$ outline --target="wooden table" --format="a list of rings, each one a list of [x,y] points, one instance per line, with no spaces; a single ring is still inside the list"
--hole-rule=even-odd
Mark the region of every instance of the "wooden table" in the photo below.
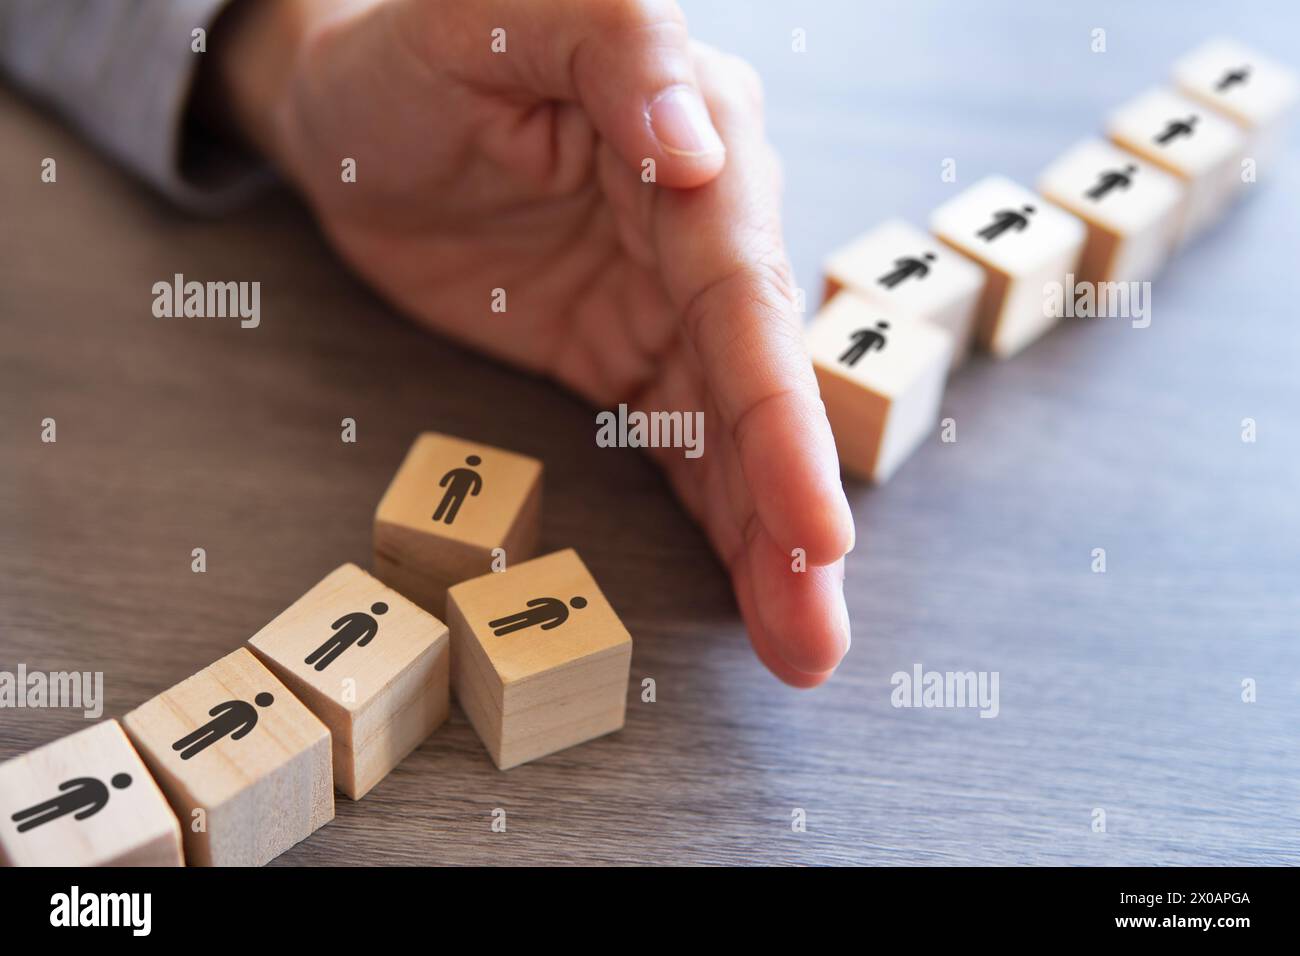
[[[558,390],[408,326],[340,267],[295,201],[279,194],[215,223],[184,218],[102,161],[55,120],[7,91],[0,95],[0,610],[0,667],[106,672],[106,715],[118,715],[236,647],[331,568],[348,560],[368,565],[372,510],[415,433],[428,428],[473,437],[545,459],[544,545],[579,549],[636,639],[625,731],[503,774],[496,770],[459,712],[360,804],[340,799],[336,821],[279,859],[287,864],[615,862],[1150,863],[1299,862],[1300,512],[1300,327],[1295,312],[1297,152],[1215,232],[1185,252],[1156,285],[1152,327],[1074,319],[1010,362],[975,361],[952,380],[942,413],[957,420],[957,443],[928,442],[886,488],[849,485],[859,533],[847,574],[856,645],[836,678],[814,693],[781,687],[751,654],[722,570],[653,467],[635,452],[595,447],[593,410]],[[817,262],[833,246],[893,214],[918,222],[953,190],[995,171],[1024,181],[1202,38],[1227,27],[1292,65],[1300,61],[1296,16],[1280,5],[1237,28],[1229,11],[1107,5],[1083,14],[1003,7],[824,4],[796,13],[738,2],[691,5],[696,33],[753,59],[767,78],[772,134],[788,163],[787,233],[802,282],[815,289]],[[260,278],[263,324],[153,319],[151,285],[178,272],[205,279]],[[1000,673],[1000,713],[891,707],[892,673],[925,669]],[[84,727],[72,711],[0,711],[0,759]],[[58,185],[39,183],[42,157],[58,157]],[[1091,27],[1107,27],[1109,53],[1089,53]],[[942,158],[958,160],[958,184],[939,181]],[[57,419],[57,444],[40,442],[40,420]],[[340,442],[342,418],[357,419],[359,442]],[[207,549],[208,572],[191,573],[192,548]],[[793,28],[806,29],[808,53],[790,51]],[[642,678],[657,681],[657,702],[640,702]],[[1258,442],[1241,442],[1244,417],[1258,422]],[[1092,573],[1092,550],[1106,548],[1107,573]],[[490,830],[495,807],[507,809],[507,833]],[[1257,681],[1258,702],[1241,701],[1243,678]],[[791,832],[794,808],[806,810],[807,833]],[[1106,810],[1107,833],[1092,832],[1093,808]]]

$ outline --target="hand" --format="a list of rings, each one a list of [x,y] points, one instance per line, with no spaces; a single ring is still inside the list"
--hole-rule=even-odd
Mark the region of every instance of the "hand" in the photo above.
[[[241,133],[303,192],[338,253],[394,305],[431,328],[537,373],[551,376],[601,408],[705,411],[705,455],[691,461],[677,448],[654,452],[687,510],[701,523],[728,570],[756,652],[778,678],[805,688],[825,681],[849,647],[849,622],[843,595],[843,556],[853,545],[853,523],[840,483],[836,451],[801,335],[779,218],[779,170],[763,132],[757,75],[743,62],[691,42],[675,4],[626,0],[394,0],[347,3],[247,0],[222,18],[211,42],[219,85]],[[357,182],[341,182],[342,158],[356,159]],[[489,310],[496,288],[506,289],[507,314]],[[792,549],[806,552],[807,572],[792,572]],[[653,160],[656,182],[643,182],[644,160]],[[504,28],[504,53],[492,50],[496,28]]]

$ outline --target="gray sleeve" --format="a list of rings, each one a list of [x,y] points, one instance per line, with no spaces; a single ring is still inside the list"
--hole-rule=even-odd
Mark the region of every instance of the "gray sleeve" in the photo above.
[[[204,157],[202,178],[187,177],[181,168],[186,104],[202,58],[212,54],[192,51],[192,30],[209,29],[229,0],[0,0],[0,66],[17,84],[56,107],[97,146],[177,202],[197,211],[211,211],[234,203],[267,179],[269,174],[235,151],[208,145]]]

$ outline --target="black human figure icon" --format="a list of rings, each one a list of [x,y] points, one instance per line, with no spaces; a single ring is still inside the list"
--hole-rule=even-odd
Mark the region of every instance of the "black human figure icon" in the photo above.
[[[881,284],[888,288],[896,286],[914,274],[918,280],[922,279],[929,273],[930,267],[926,264],[935,260],[935,254],[926,251],[921,259],[913,257],[903,257],[895,260],[895,269],[876,280]]]
[[[1180,136],[1189,136],[1194,132],[1194,128],[1199,119],[1198,115],[1191,115],[1185,120],[1170,120],[1164,131],[1155,137],[1155,142],[1161,145],[1166,145]]]
[[[174,743],[172,749],[180,752],[181,759],[188,760],[228,734],[232,741],[246,737],[257,724],[258,716],[256,709],[246,701],[232,700],[215,705],[208,713],[213,719]],[[262,692],[255,696],[254,701],[258,707],[269,707],[274,701],[273,694]]]
[[[543,597],[530,600],[525,604],[527,609],[489,622],[489,627],[493,628],[495,635],[502,636],[540,624],[542,630],[549,630],[561,626],[569,617],[569,609],[561,599],[550,597]],[[587,598],[575,595],[568,604],[575,609],[581,609],[587,606]]]
[[[448,525],[452,524],[466,496],[477,496],[482,489],[483,483],[481,476],[472,469],[481,463],[481,458],[476,455],[469,455],[465,461],[471,468],[457,467],[447,472],[439,482],[439,487],[447,488],[433,516],[435,522],[445,520]]]
[[[91,777],[81,777],[68,780],[59,785],[60,795],[12,814],[11,820],[18,824],[17,832],[26,832],[72,812],[74,820],[83,820],[94,815],[106,806],[111,795],[109,788],[99,779]],[[110,783],[114,789],[123,790],[133,782],[128,773],[118,773],[111,778]]]
[[[305,658],[304,663],[315,665],[315,670],[322,671],[345,650],[354,644],[360,647],[367,646],[377,634],[379,624],[372,615],[382,615],[388,611],[388,605],[383,602],[376,602],[370,607],[371,615],[364,612],[354,612],[344,615],[331,625],[334,632],[325,642]]]
[[[1018,231],[1023,231],[1027,226],[1029,221],[1027,217],[1035,213],[1035,207],[1031,205],[1024,205],[1020,211],[1007,209],[998,211],[989,225],[978,231],[977,235],[990,242],[1006,231],[1013,228]]]
[[[1131,184],[1133,175],[1137,172],[1137,166],[1130,164],[1125,166],[1123,170],[1111,170],[1102,173],[1097,184],[1085,193],[1088,198],[1099,200],[1112,190],[1117,188],[1128,189]]]
[[[1216,85],[1216,90],[1220,92],[1226,91],[1235,84],[1236,85],[1244,84],[1249,77],[1250,71],[1250,66],[1243,66],[1234,70],[1230,70],[1220,79]]]
[[[850,339],[853,344],[839,357],[840,361],[852,367],[865,355],[872,350],[883,350],[886,344],[886,337],[881,333],[889,329],[889,323],[882,320],[877,323],[875,329],[860,329],[850,334]]]

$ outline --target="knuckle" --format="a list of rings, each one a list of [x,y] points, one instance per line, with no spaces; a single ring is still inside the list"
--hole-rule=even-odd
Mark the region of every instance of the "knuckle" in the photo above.
[[[603,32],[616,34],[656,29],[679,31],[685,36],[685,18],[675,0],[587,0],[592,19]]]

